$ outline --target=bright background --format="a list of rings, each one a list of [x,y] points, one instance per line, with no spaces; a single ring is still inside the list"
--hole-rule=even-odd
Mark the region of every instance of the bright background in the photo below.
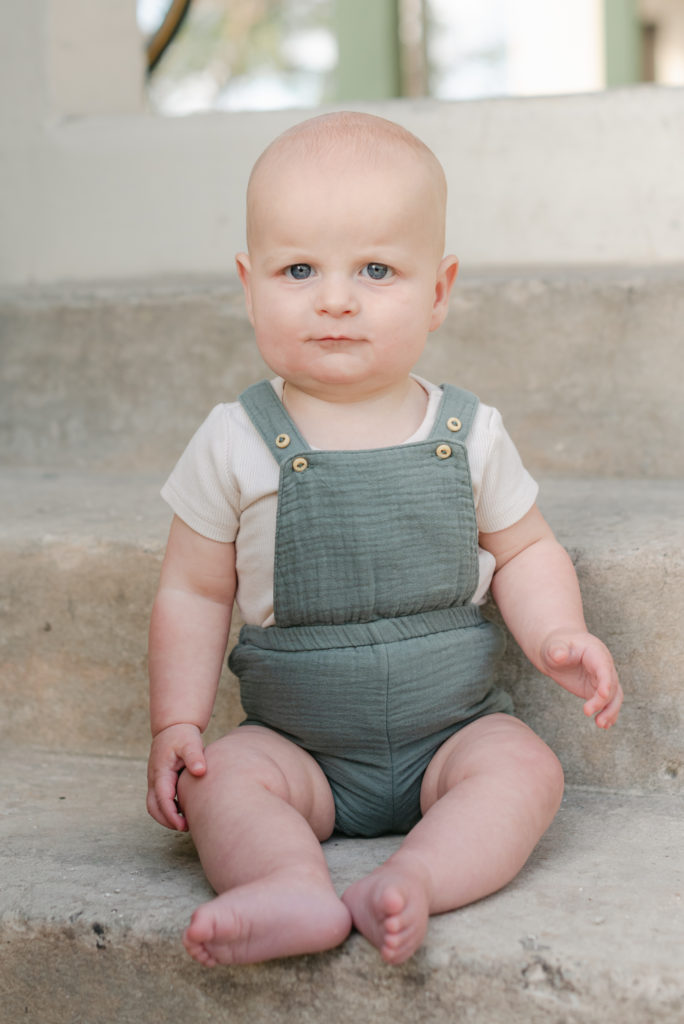
[[[447,101],[490,97],[568,94],[600,90],[610,86],[645,82],[684,85],[684,0],[361,0],[194,0],[183,27],[148,82],[148,94],[154,111],[174,115],[210,110],[260,110],[311,107],[346,99],[383,99],[399,96],[429,96]],[[143,35],[151,33],[168,8],[168,0],[137,0],[138,20]]]

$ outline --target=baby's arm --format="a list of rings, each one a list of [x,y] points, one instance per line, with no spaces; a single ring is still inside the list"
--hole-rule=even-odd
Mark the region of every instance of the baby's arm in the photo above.
[[[617,719],[623,696],[611,655],[603,643],[587,631],[577,577],[568,554],[557,541],[538,509],[535,505],[517,524],[499,532],[480,535],[480,545],[492,553],[496,560],[496,569],[492,584],[492,594],[509,629],[531,662],[540,670],[569,691],[585,700],[584,711],[589,716],[595,715],[596,725],[608,729]]]
[[[177,776],[182,767],[197,775],[204,775],[206,766],[201,735],[210,719],[227,644],[236,585],[234,544],[220,543],[202,537],[176,517],[172,524],[151,621],[149,643],[150,711],[153,740],[148,766],[148,811],[160,824],[183,831],[187,826],[175,803]]]

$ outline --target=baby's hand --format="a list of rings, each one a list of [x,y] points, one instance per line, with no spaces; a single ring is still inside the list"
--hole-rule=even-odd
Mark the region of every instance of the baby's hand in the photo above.
[[[147,806],[148,811],[155,820],[166,827],[181,831],[187,831],[187,823],[176,802],[176,793],[178,774],[183,767],[193,775],[201,777],[206,771],[206,762],[199,728],[191,724],[179,724],[168,727],[157,734],[153,739],[148,765],[148,783]]]
[[[545,639],[541,653],[544,672],[571,693],[585,699],[584,712],[589,717],[594,716],[598,728],[609,729],[617,719],[623,698],[623,693],[610,652],[598,638],[586,632],[576,633],[557,631]]]

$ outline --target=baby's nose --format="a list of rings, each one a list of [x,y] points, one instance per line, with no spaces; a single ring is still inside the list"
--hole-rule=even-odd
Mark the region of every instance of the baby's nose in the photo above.
[[[326,314],[337,317],[349,314],[355,314],[358,310],[358,301],[351,281],[344,277],[332,277],[321,279],[316,294],[316,305],[318,314]]]

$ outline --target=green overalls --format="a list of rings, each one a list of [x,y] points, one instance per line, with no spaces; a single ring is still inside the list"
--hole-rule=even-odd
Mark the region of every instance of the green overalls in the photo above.
[[[440,745],[456,731],[484,714],[513,710],[510,698],[492,684],[493,670],[504,648],[501,633],[471,601],[478,582],[478,533],[465,441],[479,400],[469,393],[447,385],[430,439],[397,447],[355,451],[319,451],[308,448],[268,381],[250,387],[239,400],[280,466],[274,573],[274,627],[244,626],[228,663],[240,680],[246,724],[261,724],[278,731],[312,754],[325,772],[336,803],[336,829],[347,834],[369,836],[409,830],[420,818],[420,789],[424,771]]]

